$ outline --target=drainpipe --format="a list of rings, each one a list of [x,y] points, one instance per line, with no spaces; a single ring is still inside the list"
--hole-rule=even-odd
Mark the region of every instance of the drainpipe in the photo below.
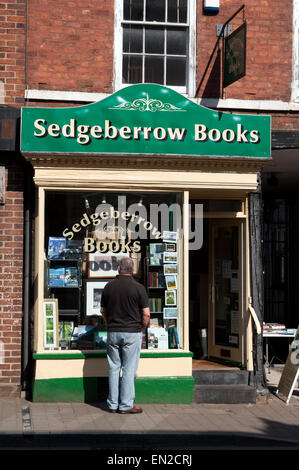
[[[26,162],[24,173],[24,275],[23,298],[23,347],[22,370],[22,388],[28,393],[31,380],[30,373],[30,369],[31,361],[29,356],[31,348],[30,347],[30,318],[31,282],[30,278],[31,274],[31,242],[32,238],[31,229],[31,218],[32,196],[32,168],[30,164]]]

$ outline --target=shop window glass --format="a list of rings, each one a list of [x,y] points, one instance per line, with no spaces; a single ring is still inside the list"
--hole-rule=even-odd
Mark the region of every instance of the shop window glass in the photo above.
[[[131,256],[134,261],[134,277],[146,287],[148,293],[151,313],[151,320],[148,328],[143,337],[143,348],[154,349],[175,349],[180,345],[182,311],[181,304],[183,296],[180,287],[180,258],[181,232],[180,196],[175,194],[152,194],[144,195],[128,193],[120,195],[115,193],[60,191],[46,191],[44,252],[45,256],[45,299],[57,299],[59,324],[59,347],[63,349],[104,349],[107,335],[105,324],[100,313],[101,297],[104,285],[117,275],[117,261],[124,256]]]

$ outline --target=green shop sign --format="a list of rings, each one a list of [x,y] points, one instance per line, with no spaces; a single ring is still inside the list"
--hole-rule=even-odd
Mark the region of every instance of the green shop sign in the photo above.
[[[223,113],[200,106],[174,91],[162,86],[151,84],[141,84],[127,87],[98,102],[83,106],[67,108],[22,108],[21,149],[22,153],[54,154],[72,154],[173,155],[270,158],[270,116]]]

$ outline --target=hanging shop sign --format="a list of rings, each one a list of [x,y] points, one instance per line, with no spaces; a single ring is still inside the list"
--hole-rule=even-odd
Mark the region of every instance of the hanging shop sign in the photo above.
[[[250,115],[223,113],[200,106],[174,91],[162,86],[151,84],[140,84],[124,88],[99,102],[84,106],[68,108],[22,108],[21,149],[23,153],[56,154],[69,154],[174,155],[270,158],[270,116]]]
[[[246,75],[246,21],[241,26],[228,36],[224,40],[224,61],[223,86],[226,87],[233,83]]]

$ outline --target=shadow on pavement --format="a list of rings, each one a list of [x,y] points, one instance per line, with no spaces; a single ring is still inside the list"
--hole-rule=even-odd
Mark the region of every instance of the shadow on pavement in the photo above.
[[[148,432],[143,431],[127,432],[108,432],[103,433],[95,432],[44,432],[36,433],[29,431],[17,434],[11,434],[7,433],[0,435],[0,451],[9,450],[95,450],[119,452],[124,451],[176,451],[174,452],[205,450],[247,450],[251,449],[262,450],[294,450],[299,451],[299,439],[295,439],[299,432],[299,426],[288,425],[263,419],[266,429],[264,435],[245,433],[215,432]],[[279,430],[279,437],[272,437],[275,430]]]

